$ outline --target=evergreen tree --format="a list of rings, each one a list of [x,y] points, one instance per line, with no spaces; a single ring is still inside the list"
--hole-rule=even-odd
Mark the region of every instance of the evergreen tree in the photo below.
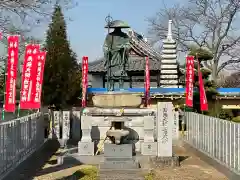
[[[53,13],[52,20],[50,24],[48,29],[47,34],[45,45],[45,49],[47,52],[45,67],[44,77],[43,92],[43,100],[46,105],[54,104],[59,107],[63,107],[71,103],[79,97],[80,93],[80,83],[81,79],[80,74],[80,67],[77,62],[77,58],[75,53],[71,50],[70,45],[67,39],[66,25],[62,11],[60,6],[56,5]]]
[[[214,81],[210,80],[211,72],[209,69],[205,68],[202,64],[207,61],[212,59],[213,55],[207,50],[202,48],[192,47],[190,49],[189,55],[191,55],[195,57],[194,68],[194,82],[193,87],[194,85],[193,104],[193,108],[186,108],[187,111],[194,111],[200,113],[201,113],[200,106],[200,95],[199,90],[198,71],[198,64],[197,59],[198,59],[200,66],[202,74],[207,101],[210,102],[215,100],[215,97],[218,93],[216,89],[216,83],[215,85]],[[212,114],[212,112],[203,112],[206,114]],[[186,65],[187,64],[184,64],[184,68]]]

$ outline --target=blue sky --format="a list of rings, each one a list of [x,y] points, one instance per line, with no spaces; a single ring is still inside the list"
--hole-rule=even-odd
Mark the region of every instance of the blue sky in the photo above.
[[[72,9],[65,12],[66,19],[71,18],[71,21],[67,21],[67,27],[68,35],[71,45],[73,49],[77,54],[79,59],[83,56],[88,56],[90,61],[96,60],[102,56],[102,47],[107,31],[104,27],[106,23],[104,18],[110,13],[114,20],[118,19],[126,21],[131,27],[131,28],[140,33],[147,34],[148,23],[145,18],[153,16],[163,5],[162,0],[119,0],[121,1],[113,0],[78,0],[78,6]],[[178,0],[171,0],[169,1],[165,0],[165,4],[169,6],[174,5],[172,4]],[[40,32],[44,32],[47,28],[43,26]],[[41,34],[44,36],[44,33]]]

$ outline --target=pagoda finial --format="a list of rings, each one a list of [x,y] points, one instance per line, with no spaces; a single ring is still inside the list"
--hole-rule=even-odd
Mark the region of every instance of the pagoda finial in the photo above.
[[[172,36],[172,20],[169,20],[168,25],[168,31],[167,38],[168,40],[172,40],[173,39]]]

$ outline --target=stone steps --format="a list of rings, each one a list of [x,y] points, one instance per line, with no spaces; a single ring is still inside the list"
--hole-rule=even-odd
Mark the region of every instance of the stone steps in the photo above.
[[[144,177],[142,173],[141,169],[131,169],[127,170],[123,169],[125,170],[100,170],[99,175],[99,179],[102,180],[144,180]]]
[[[103,170],[114,169],[112,170],[125,169],[136,169],[140,168],[139,162],[135,160],[127,158],[128,159],[120,158],[122,159],[114,158],[105,158],[104,162],[102,163],[100,163],[99,168]]]

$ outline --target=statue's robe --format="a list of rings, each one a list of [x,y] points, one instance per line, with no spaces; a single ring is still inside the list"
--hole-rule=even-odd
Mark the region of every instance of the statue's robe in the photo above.
[[[104,50],[105,63],[105,67],[108,73],[109,78],[112,79],[120,79],[127,76],[126,70],[128,66],[128,61],[130,46],[130,42],[129,38],[127,34],[123,32],[118,32],[112,31],[114,32],[109,33],[106,38],[104,44],[103,50]]]

